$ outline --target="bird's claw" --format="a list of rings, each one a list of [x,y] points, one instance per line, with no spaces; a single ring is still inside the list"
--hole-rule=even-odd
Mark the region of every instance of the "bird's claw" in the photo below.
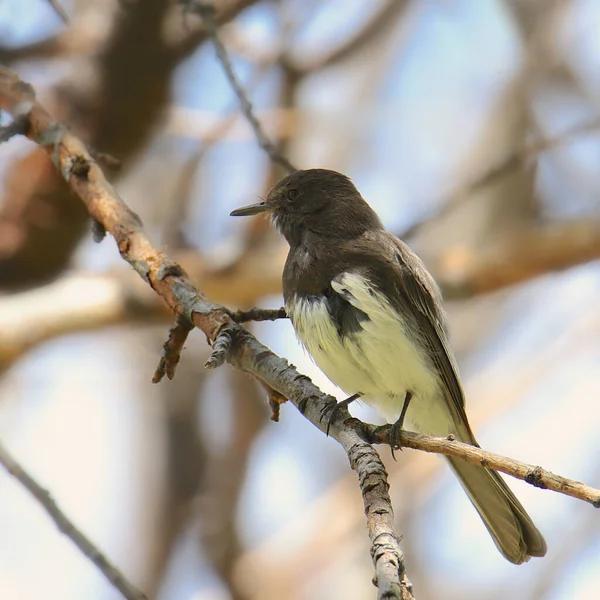
[[[350,404],[360,397],[360,394],[355,394],[344,400],[333,405],[330,409],[328,404],[322,411],[321,416],[322,421],[325,417],[327,412],[329,412],[327,419],[326,435],[329,436],[331,426],[337,419],[342,411],[347,409]]]

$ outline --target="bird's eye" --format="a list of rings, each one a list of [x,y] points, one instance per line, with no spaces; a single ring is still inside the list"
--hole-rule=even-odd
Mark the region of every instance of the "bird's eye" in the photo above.
[[[297,199],[300,194],[299,190],[295,189],[289,189],[287,193],[287,198],[289,202],[292,202]]]

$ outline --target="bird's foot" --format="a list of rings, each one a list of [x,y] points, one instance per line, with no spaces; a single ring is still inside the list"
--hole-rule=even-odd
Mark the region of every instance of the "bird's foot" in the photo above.
[[[327,412],[329,413],[327,416],[327,422],[326,435],[329,435],[331,425],[339,416],[341,411],[346,410],[351,403],[360,398],[361,394],[357,393],[344,400],[337,403],[329,410],[329,406],[324,410],[321,417],[322,421],[325,417]]]

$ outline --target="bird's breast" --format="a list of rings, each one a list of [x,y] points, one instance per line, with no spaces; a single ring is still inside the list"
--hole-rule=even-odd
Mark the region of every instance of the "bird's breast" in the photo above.
[[[394,418],[402,407],[397,398],[402,398],[408,389],[424,398],[435,394],[438,388],[438,380],[429,363],[408,329],[409,325],[389,304],[379,292],[374,291],[364,279],[357,275],[347,275],[334,285],[332,294],[314,295],[290,294],[286,302],[286,308],[298,337],[317,365],[332,381],[349,395],[361,392],[366,402],[376,404],[388,418]]]

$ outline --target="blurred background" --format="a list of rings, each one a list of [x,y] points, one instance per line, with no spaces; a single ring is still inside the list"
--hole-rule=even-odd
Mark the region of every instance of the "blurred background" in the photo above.
[[[599,487],[600,305],[600,3],[595,0],[214,0],[220,34],[265,131],[297,168],[325,167],[347,172],[387,225],[421,255],[445,293],[453,341],[465,383],[470,420],[483,447]],[[171,319],[152,292],[120,258],[112,239],[94,245],[85,208],[62,182],[43,151],[15,137],[0,148],[0,438],[85,533],[151,598],[163,600],[359,600],[376,597],[361,497],[344,452],[286,404],[279,423],[272,423],[265,396],[252,379],[226,366],[208,374],[203,368],[208,346],[199,331],[191,335],[174,381],[150,383]],[[256,201],[283,173],[257,145],[198,16],[184,16],[174,0],[60,0],[70,22],[66,25],[48,0],[0,0],[0,60],[33,84],[47,108],[96,151],[111,154],[123,163],[119,173],[107,173],[124,199],[140,214],[153,241],[186,267],[201,291],[232,308],[281,306],[280,275],[287,248],[265,219],[237,220],[226,216],[234,207]],[[396,462],[381,448],[390,473],[397,525],[417,599],[552,600],[597,599],[600,586],[600,516],[590,505],[514,481],[511,485],[547,538],[548,556],[516,568],[502,558],[442,459],[405,449]],[[18,483],[0,472],[0,599],[119,599],[119,594],[56,528]],[[286,321],[252,327],[259,338],[311,376],[323,389],[343,397],[305,357]],[[372,422],[379,417],[354,404],[351,412]]]

